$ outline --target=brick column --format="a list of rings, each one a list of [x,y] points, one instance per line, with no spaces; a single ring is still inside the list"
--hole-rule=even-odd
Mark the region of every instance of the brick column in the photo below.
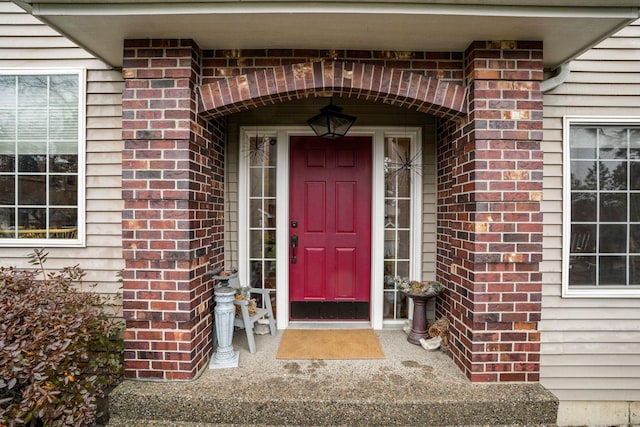
[[[460,123],[446,122],[440,126],[438,234],[438,278],[450,286],[439,308],[440,313],[452,321],[452,358],[471,380],[479,382],[539,381],[539,326],[541,303],[542,214],[540,208],[542,189],[543,160],[541,151],[543,106],[540,84],[543,73],[541,42],[474,42],[466,52],[466,80],[470,89],[469,116]]]
[[[123,250],[125,262],[123,301],[126,324],[125,341],[125,369],[127,378],[177,380],[193,379],[206,364],[212,348],[212,285],[205,273],[222,260],[222,247],[223,147],[220,123],[206,123],[198,119],[195,87],[200,76],[200,53],[198,47],[190,40],[128,40],[124,47],[123,137],[125,144],[123,155]]]

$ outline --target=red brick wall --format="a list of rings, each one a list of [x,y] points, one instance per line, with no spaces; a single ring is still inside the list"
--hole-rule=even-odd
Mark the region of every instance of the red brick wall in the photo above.
[[[538,42],[476,42],[466,51],[466,79],[470,89],[468,117],[458,123],[441,123],[438,159],[438,237],[437,272],[439,279],[448,284],[447,298],[440,300],[439,314],[447,316],[452,323],[452,358],[472,381],[537,381],[539,377],[539,341],[538,324],[541,307],[541,274],[538,267],[542,257],[542,215],[540,208],[542,189],[542,94],[539,87],[542,76],[542,45]]]
[[[346,62],[367,64],[413,72],[431,78],[460,84],[464,82],[463,63],[463,54],[459,52],[430,52],[410,51],[406,52],[390,51],[293,49],[220,49],[203,51],[203,85],[219,79],[251,73],[252,71],[302,63],[334,60],[340,62]]]
[[[123,243],[126,265],[124,292],[127,376],[133,378],[192,379],[203,367],[211,351],[211,284],[204,272],[223,263],[224,166],[225,114],[307,96],[326,96],[327,92],[366,99],[374,94],[376,101],[426,111],[440,117],[438,164],[438,233],[437,276],[448,288],[445,297],[438,299],[438,312],[451,320],[453,360],[474,381],[538,381],[539,341],[537,326],[540,316],[542,218],[539,205],[542,187],[542,95],[538,86],[542,77],[542,51],[540,42],[476,42],[465,53],[293,50],[221,50],[201,52],[191,41],[126,41],[125,48],[123,112],[123,199]],[[452,101],[470,89],[466,118],[466,103]],[[331,85],[326,87],[323,81],[330,69]]]
[[[123,301],[126,324],[125,341],[125,367],[127,377],[184,380],[193,378],[205,365],[211,352],[212,319],[211,314],[212,284],[205,273],[222,261],[224,129],[222,121],[208,123],[198,118],[195,86],[199,80],[201,59],[199,49],[189,41],[144,41],[125,42],[123,74],[125,81],[123,96],[123,197],[125,205],[123,213],[123,250],[125,262]]]

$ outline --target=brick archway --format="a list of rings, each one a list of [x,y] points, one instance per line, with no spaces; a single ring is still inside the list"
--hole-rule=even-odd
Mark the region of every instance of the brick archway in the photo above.
[[[258,70],[246,74],[217,80],[199,87],[199,111],[207,118],[214,118],[262,106],[272,105],[284,101],[319,96],[351,97],[408,108],[447,119],[463,117],[467,114],[467,88],[458,84],[427,77],[421,74],[382,66],[353,62],[320,61],[300,63]]]

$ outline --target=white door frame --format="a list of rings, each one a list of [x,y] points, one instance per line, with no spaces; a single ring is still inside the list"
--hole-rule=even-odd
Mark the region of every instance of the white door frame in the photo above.
[[[249,255],[248,234],[249,224],[248,205],[249,183],[249,160],[246,154],[246,148],[250,137],[257,135],[275,137],[277,154],[276,183],[276,269],[276,308],[278,329],[285,329],[289,327],[289,273],[288,269],[289,191],[289,142],[291,136],[314,136],[313,132],[306,126],[248,126],[240,128],[238,183],[238,245],[239,277],[242,283],[249,283]],[[370,324],[373,329],[382,329],[385,323],[383,319],[384,234],[384,138],[391,136],[412,138],[412,153],[421,152],[422,137],[420,128],[377,127],[352,127],[349,132],[349,136],[367,136],[372,138],[372,176],[371,267]],[[418,179],[412,179],[412,214],[410,252],[411,257],[410,270],[412,278],[421,278],[422,182]]]

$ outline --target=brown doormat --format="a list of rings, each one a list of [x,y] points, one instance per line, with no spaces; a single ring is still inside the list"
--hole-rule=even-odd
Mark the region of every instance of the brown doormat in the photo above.
[[[299,329],[286,329],[283,334],[277,354],[276,359],[334,359],[338,360],[359,359],[381,359],[385,357],[377,337],[371,329],[320,330]]]

